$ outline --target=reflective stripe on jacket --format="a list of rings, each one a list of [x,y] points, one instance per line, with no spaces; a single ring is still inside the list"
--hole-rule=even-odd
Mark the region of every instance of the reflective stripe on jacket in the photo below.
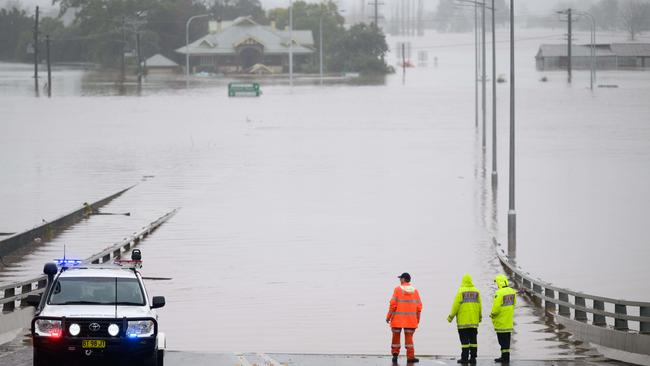
[[[390,326],[393,328],[417,328],[419,323],[422,305],[419,293],[414,287],[409,284],[395,287],[390,303],[386,319],[390,321]]]
[[[471,276],[469,274],[465,274],[462,279],[461,287],[459,288],[455,297],[451,311],[448,317],[448,321],[451,322],[456,316],[457,325],[458,329],[477,328],[482,319],[482,312],[480,292],[473,284]]]
[[[495,279],[498,289],[495,293],[494,302],[490,316],[492,319],[495,330],[498,333],[506,333],[514,331],[514,311],[516,304],[516,291],[508,286],[508,281],[505,275],[498,274]]]

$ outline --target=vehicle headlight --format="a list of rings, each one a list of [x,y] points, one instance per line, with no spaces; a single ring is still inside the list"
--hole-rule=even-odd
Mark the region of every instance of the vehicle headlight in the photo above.
[[[108,328],[108,331],[109,335],[113,336],[117,336],[119,332],[119,326],[115,324],[110,324]]]
[[[36,334],[40,336],[51,337],[56,338],[61,337],[62,333],[62,320],[37,319],[34,324],[34,329]]]
[[[141,320],[139,321],[128,321],[128,326],[126,334],[129,338],[144,337],[148,337],[153,335],[154,331],[154,322],[151,320]]]
[[[79,325],[79,324],[74,323],[70,325],[69,330],[70,335],[75,336],[79,335],[81,329]]]

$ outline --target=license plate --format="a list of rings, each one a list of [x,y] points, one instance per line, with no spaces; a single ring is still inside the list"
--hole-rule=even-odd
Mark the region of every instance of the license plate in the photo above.
[[[82,348],[86,349],[91,348],[105,348],[106,346],[106,341],[104,340],[82,340]]]

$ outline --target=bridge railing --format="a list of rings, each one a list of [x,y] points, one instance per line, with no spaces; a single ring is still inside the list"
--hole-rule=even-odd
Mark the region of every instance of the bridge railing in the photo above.
[[[117,243],[86,259],[85,262],[96,264],[110,262],[121,257],[122,254],[128,251],[137,245],[173,216],[179,209],[174,209],[166,214],[135,232],[130,236]],[[44,275],[32,279],[0,286],[0,305],[2,305],[2,313],[12,312],[18,308],[26,306],[26,298],[30,295],[40,294],[44,292],[47,284],[47,279]],[[0,321],[2,321],[2,315],[0,315]]]
[[[498,243],[494,240],[500,262],[519,288],[538,301],[543,304],[545,310],[576,321],[590,324],[596,327],[607,327],[612,324],[614,330],[633,333],[650,334],[650,302],[631,301],[592,295],[564,288],[557,287],[549,283],[533,277],[522,269],[514,264],[510,260]],[[630,322],[637,326],[631,326]]]

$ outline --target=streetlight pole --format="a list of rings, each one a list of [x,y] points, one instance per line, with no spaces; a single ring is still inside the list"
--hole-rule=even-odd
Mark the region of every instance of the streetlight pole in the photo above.
[[[196,15],[189,18],[186,23],[186,45],[185,49],[186,53],[186,68],[185,72],[186,76],[186,87],[189,87],[190,63],[189,65],[189,31],[190,23],[194,20],[199,18],[208,17],[212,15],[210,14],[202,14],[200,15]]]
[[[474,15],[475,25],[474,29],[475,33],[475,76],[474,80],[475,90],[475,126],[478,130],[478,124],[479,114],[478,110],[479,106],[478,95],[478,88],[479,58],[479,51],[478,20],[478,5],[475,1],[474,6]]]
[[[323,84],[323,8],[321,3],[321,12],[319,26],[319,60],[320,82],[321,87]]]
[[[293,0],[290,0],[289,15],[289,39],[290,37],[289,44],[289,74],[290,88],[294,87],[293,86]]]
[[[596,21],[593,15],[587,12],[582,11],[576,12],[577,14],[589,17],[591,22],[591,41],[590,54],[591,58],[590,83],[590,89],[593,90],[594,84],[596,77],[596,61],[595,63],[596,55],[596,50],[595,46],[596,42]]]
[[[495,189],[498,183],[497,162],[497,122],[496,101],[497,97],[496,90],[496,50],[495,11],[496,13],[495,4],[495,0],[492,0],[492,72],[492,176],[492,188]]]
[[[483,0],[482,5],[482,148],[485,153],[486,147],[486,33],[485,10],[485,0]]]
[[[510,0],[510,122],[509,153],[509,199],[508,222],[508,256],[513,259],[516,257],[516,222],[515,199],[515,65],[514,42],[514,0]]]

